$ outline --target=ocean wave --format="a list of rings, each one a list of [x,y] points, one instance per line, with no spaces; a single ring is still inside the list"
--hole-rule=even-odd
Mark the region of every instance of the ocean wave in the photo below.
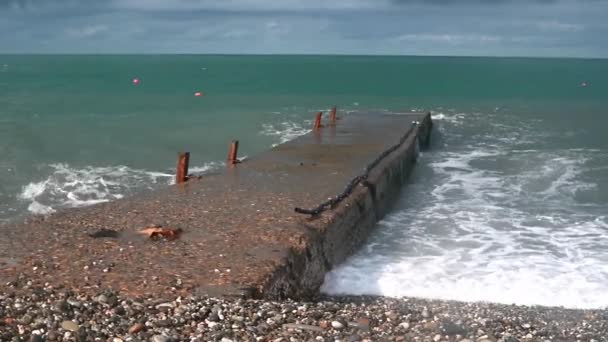
[[[303,123],[298,123],[291,121],[285,121],[280,123],[270,124],[263,124],[263,128],[261,132],[262,135],[271,136],[277,138],[278,142],[274,143],[273,147],[277,145],[294,139],[311,131],[310,126],[311,128],[312,121],[306,121]]]
[[[21,192],[16,196],[19,200],[28,204],[28,211],[35,214],[50,214],[61,208],[81,207],[116,200],[143,190],[152,190],[164,186],[175,184],[174,174],[163,172],[136,169],[121,165],[117,166],[99,167],[88,166],[83,168],[75,168],[63,163],[49,164],[51,170],[46,179],[36,182],[32,182],[22,187]],[[200,166],[194,166],[189,169],[190,173],[197,174],[208,172],[219,167],[221,163],[213,162]]]
[[[433,121],[448,122],[455,125],[460,125],[464,123],[466,115],[465,113],[458,113],[432,112],[431,115]]]

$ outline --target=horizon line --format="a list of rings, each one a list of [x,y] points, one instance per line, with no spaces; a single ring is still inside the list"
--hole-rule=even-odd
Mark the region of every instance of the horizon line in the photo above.
[[[158,52],[103,52],[99,53],[85,52],[6,52],[0,54],[0,56],[17,56],[21,55],[42,56],[253,56],[251,57],[260,56],[307,57],[422,57],[463,58],[503,58],[526,59],[574,59],[597,60],[603,60],[608,59],[608,55],[604,57],[600,56],[595,57],[585,56],[545,56],[523,55],[507,55],[503,56],[497,55],[461,55],[425,54],[347,54],[335,53],[331,54],[313,53],[297,53],[293,54],[287,53],[180,53]]]

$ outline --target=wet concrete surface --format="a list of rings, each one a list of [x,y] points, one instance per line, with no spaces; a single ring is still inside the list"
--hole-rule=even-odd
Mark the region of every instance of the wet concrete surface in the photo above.
[[[294,207],[311,208],[340,193],[352,178],[362,173],[365,167],[381,153],[398,142],[412,126],[412,121],[424,119],[424,114],[391,115],[380,113],[360,113],[347,116],[335,126],[327,126],[255,156],[242,163],[201,179],[128,198],[83,208],[66,210],[47,217],[30,217],[25,223],[0,227],[0,290],[29,291],[42,286],[69,289],[82,293],[96,293],[108,287],[129,296],[173,296],[191,293],[217,295],[262,296],[264,286],[293,249],[306,249],[307,235],[311,229],[320,229],[331,215],[330,211],[316,218],[295,213]],[[184,230],[178,239],[152,241],[137,231],[151,225]],[[117,231],[115,236],[93,238],[89,236],[103,229]]]

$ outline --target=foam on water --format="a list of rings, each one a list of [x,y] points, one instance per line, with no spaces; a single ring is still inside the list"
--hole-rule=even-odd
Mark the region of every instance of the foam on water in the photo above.
[[[608,203],[590,200],[599,196],[598,181],[585,175],[608,166],[608,153],[597,149],[528,149],[529,143],[533,142],[540,146],[547,136],[536,132],[543,122],[511,118],[506,115],[449,113],[434,116],[442,144],[422,157],[398,210],[381,221],[377,230],[366,247],[328,275],[321,291],[330,294],[368,294],[524,304],[550,305],[583,308],[608,307],[608,219]],[[483,122],[488,126],[465,130],[467,123]]]
[[[21,201],[28,203],[28,211],[35,214],[50,214],[60,208],[81,207],[109,201],[119,199],[142,190],[150,190],[160,187],[169,185],[174,183],[174,174],[164,172],[135,169],[124,166],[93,167],[75,168],[63,163],[50,164],[50,175],[44,180],[30,183],[24,186],[17,197]],[[204,165],[191,167],[189,171],[194,174],[204,173],[216,169],[222,163],[212,162]]]
[[[285,121],[280,123],[270,124],[263,124],[263,128],[261,134],[274,137],[278,139],[278,143],[272,144],[273,147],[286,142],[294,139],[311,131],[311,121],[306,121],[303,123],[298,123],[291,121]]]

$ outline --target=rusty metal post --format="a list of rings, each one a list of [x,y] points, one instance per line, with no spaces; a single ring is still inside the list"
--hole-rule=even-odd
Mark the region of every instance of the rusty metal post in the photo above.
[[[176,182],[177,184],[184,183],[187,179],[189,163],[189,159],[190,153],[188,152],[180,152],[179,154],[178,152],[178,157],[176,171]]]
[[[333,106],[330,112],[330,123],[331,125],[335,125],[336,123],[336,117],[337,107],[335,106]]]
[[[238,140],[232,140],[230,144],[228,156],[227,161],[229,165],[233,165],[239,162],[237,158],[239,142]]]
[[[313,128],[314,129],[316,130],[321,128],[321,122],[322,112],[317,112],[315,116],[315,118]]]

